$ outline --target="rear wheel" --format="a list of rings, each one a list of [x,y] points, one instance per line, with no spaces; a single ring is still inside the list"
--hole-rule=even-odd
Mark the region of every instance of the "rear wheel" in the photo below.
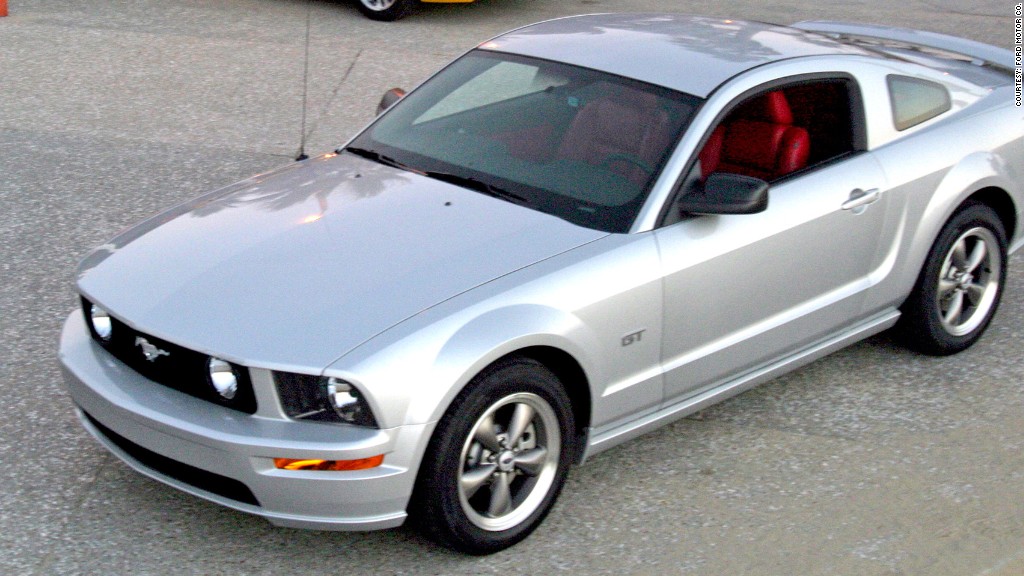
[[[359,9],[363,14],[372,19],[382,21],[392,21],[397,20],[405,16],[412,8],[415,4],[417,0],[358,0],[358,5]]]
[[[571,462],[574,445],[574,423],[570,402],[559,380],[541,364],[529,359],[514,359],[496,364],[479,375],[456,400],[439,423],[425,457],[413,502],[413,512],[419,524],[431,538],[453,549],[473,554],[487,554],[507,548],[529,535],[548,513],[563,485]]]
[[[900,329],[901,338],[910,347],[927,354],[946,355],[964,350],[980,338],[997,310],[1006,274],[1006,238],[1004,228],[996,213],[985,204],[969,203],[962,207],[943,228],[930,253],[913,292],[903,307]]]

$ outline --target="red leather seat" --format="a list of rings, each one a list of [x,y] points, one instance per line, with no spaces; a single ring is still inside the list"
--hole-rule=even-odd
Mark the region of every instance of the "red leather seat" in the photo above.
[[[639,184],[645,183],[651,175],[646,169],[656,167],[671,140],[668,113],[659,104],[656,95],[625,87],[613,87],[608,95],[593,100],[582,107],[564,134],[557,153],[558,157],[582,161],[597,166],[603,166]],[[623,158],[623,156],[638,160],[645,168]]]
[[[768,93],[742,105],[714,130],[699,156],[703,178],[716,171],[746,175],[770,181],[805,167],[807,163],[810,147],[809,135],[805,129],[793,126],[793,116],[787,100],[782,91]]]

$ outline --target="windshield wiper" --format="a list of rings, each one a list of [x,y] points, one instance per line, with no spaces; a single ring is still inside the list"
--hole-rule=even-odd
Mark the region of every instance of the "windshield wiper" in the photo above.
[[[421,173],[423,173],[414,169],[391,157],[369,149],[357,147],[346,147],[344,150],[379,163],[396,168]]]
[[[382,164],[424,175],[434,179],[450,183],[528,207],[533,207],[533,203],[523,196],[494,185],[472,177],[452,173],[436,171],[420,171],[388,156],[374,150],[358,147],[346,147],[344,150]]]
[[[432,178],[464,187],[498,198],[529,207],[533,207],[533,203],[525,197],[505,189],[472,177],[457,174],[442,172],[429,171],[424,174]]]

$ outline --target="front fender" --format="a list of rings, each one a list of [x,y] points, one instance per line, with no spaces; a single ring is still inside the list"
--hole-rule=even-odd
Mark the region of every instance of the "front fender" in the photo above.
[[[474,377],[487,366],[504,357],[530,347],[545,347],[557,349],[570,355],[580,364],[588,382],[600,381],[603,377],[600,366],[587,351],[599,349],[597,335],[576,316],[568,312],[534,304],[520,304],[497,309],[472,319],[451,336],[434,359],[433,368],[441,382],[448,382],[446,390],[443,386],[432,389],[413,391],[415,395],[407,415],[409,421],[423,422],[439,419],[447,407]]]
[[[514,304],[484,311],[468,309],[457,315],[442,317],[434,322],[423,322],[416,331],[400,334],[385,333],[365,344],[328,368],[325,374],[346,379],[368,392],[367,397],[381,427],[430,423],[439,420],[451,402],[479,371],[494,361],[523,348],[538,346],[556,348],[574,357],[587,375],[588,383],[601,376],[599,365],[585,350],[596,349],[596,338],[591,329],[571,313],[536,304]]]

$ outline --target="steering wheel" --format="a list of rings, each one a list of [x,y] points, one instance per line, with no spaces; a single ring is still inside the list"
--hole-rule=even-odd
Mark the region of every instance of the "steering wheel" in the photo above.
[[[634,155],[621,153],[613,153],[605,157],[601,163],[600,166],[608,169],[612,163],[619,162],[624,162],[640,169],[648,176],[653,175],[654,171],[653,167]]]

